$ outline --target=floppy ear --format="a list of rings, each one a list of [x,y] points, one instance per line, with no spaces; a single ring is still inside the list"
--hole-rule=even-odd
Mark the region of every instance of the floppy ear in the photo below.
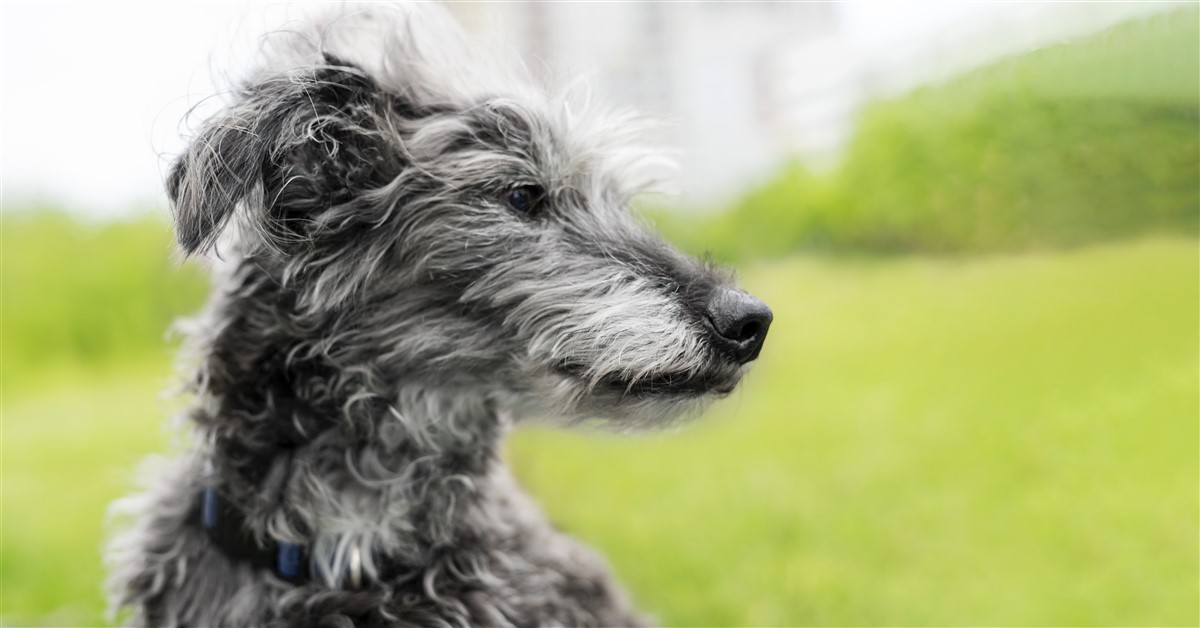
[[[373,162],[380,163],[379,137],[362,131],[373,129],[382,96],[373,82],[360,71],[330,56],[325,56],[326,65],[264,79],[245,89],[240,100],[206,124],[174,164],[165,183],[173,208],[178,242],[187,255],[209,249],[240,205],[250,214],[254,229],[268,239],[274,248],[290,238],[303,239],[304,235],[296,230],[304,214],[343,201],[354,187],[370,183],[361,180],[364,169],[357,161],[370,151]]]
[[[191,254],[208,248],[218,236],[238,205],[256,186],[261,185],[264,164],[277,140],[286,110],[272,113],[266,102],[266,94],[252,92],[214,121],[210,121],[174,164],[166,182],[167,191],[173,205],[177,238],[185,253]]]

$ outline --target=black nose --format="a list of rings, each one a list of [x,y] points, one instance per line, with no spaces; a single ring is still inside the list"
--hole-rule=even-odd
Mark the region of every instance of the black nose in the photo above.
[[[715,332],[714,341],[718,346],[727,351],[742,365],[757,358],[765,340],[766,335],[773,318],[772,313],[766,304],[745,292],[724,288],[716,291],[708,303],[707,315]]]

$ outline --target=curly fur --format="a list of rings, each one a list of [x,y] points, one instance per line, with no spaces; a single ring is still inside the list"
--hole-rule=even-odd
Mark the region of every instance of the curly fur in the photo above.
[[[653,155],[629,144],[641,127],[634,118],[603,111],[571,93],[552,93],[472,52],[445,16],[401,7],[340,12],[268,38],[260,66],[177,160],[167,182],[182,250],[211,257],[215,289],[205,312],[187,324],[192,357],[187,451],[146,468],[147,490],[116,505],[131,521],[109,546],[111,600],[136,625],[209,626],[262,625],[297,626],[633,625],[644,624],[597,555],[554,529],[516,485],[500,456],[504,435],[518,419],[547,416],[569,422],[602,419],[617,427],[660,424],[734,388],[745,368],[712,346],[702,308],[714,291],[730,285],[730,276],[676,252],[628,215],[627,204],[648,183],[640,174]],[[310,582],[296,586],[228,558],[210,543],[198,521],[198,495],[211,486],[242,510],[256,537],[305,544],[319,569]],[[519,185],[545,190],[534,213],[506,207],[503,193]],[[356,590],[345,581],[350,548],[359,549],[368,585]]]

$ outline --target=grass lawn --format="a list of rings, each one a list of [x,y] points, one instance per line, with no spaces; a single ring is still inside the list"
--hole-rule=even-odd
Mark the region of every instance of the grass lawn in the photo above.
[[[744,282],[773,306],[777,318],[759,366],[741,391],[712,410],[705,420],[673,433],[627,437],[530,429],[517,434],[508,454],[522,479],[560,525],[604,550],[641,605],[669,624],[815,624],[1198,625],[1200,478],[1197,455],[1200,390],[1200,251],[1195,240],[1148,240],[1069,252],[959,261],[909,258],[880,261],[798,259],[746,269]],[[123,491],[135,460],[169,441],[161,427],[167,404],[156,397],[167,367],[151,365],[102,378],[64,377],[62,385],[7,392],[4,404],[3,622],[90,625],[101,621],[99,548],[104,504]]]

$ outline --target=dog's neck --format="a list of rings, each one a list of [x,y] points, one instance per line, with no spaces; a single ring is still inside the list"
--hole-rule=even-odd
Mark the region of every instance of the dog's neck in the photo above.
[[[394,380],[373,365],[347,369],[314,343],[335,323],[289,309],[293,298],[267,278],[250,274],[239,287],[215,298],[209,326],[202,323],[197,339],[202,363],[196,382],[198,401],[191,415],[202,438],[211,476],[205,480],[243,511],[253,532],[307,545],[335,562],[349,543],[369,555],[387,555],[392,560],[420,562],[432,551],[463,542],[461,536],[475,534],[463,521],[484,521],[496,514],[487,502],[488,486],[502,474],[498,451],[508,422],[485,395],[472,391],[433,387],[418,380]],[[489,509],[489,517],[471,516],[480,508]]]

